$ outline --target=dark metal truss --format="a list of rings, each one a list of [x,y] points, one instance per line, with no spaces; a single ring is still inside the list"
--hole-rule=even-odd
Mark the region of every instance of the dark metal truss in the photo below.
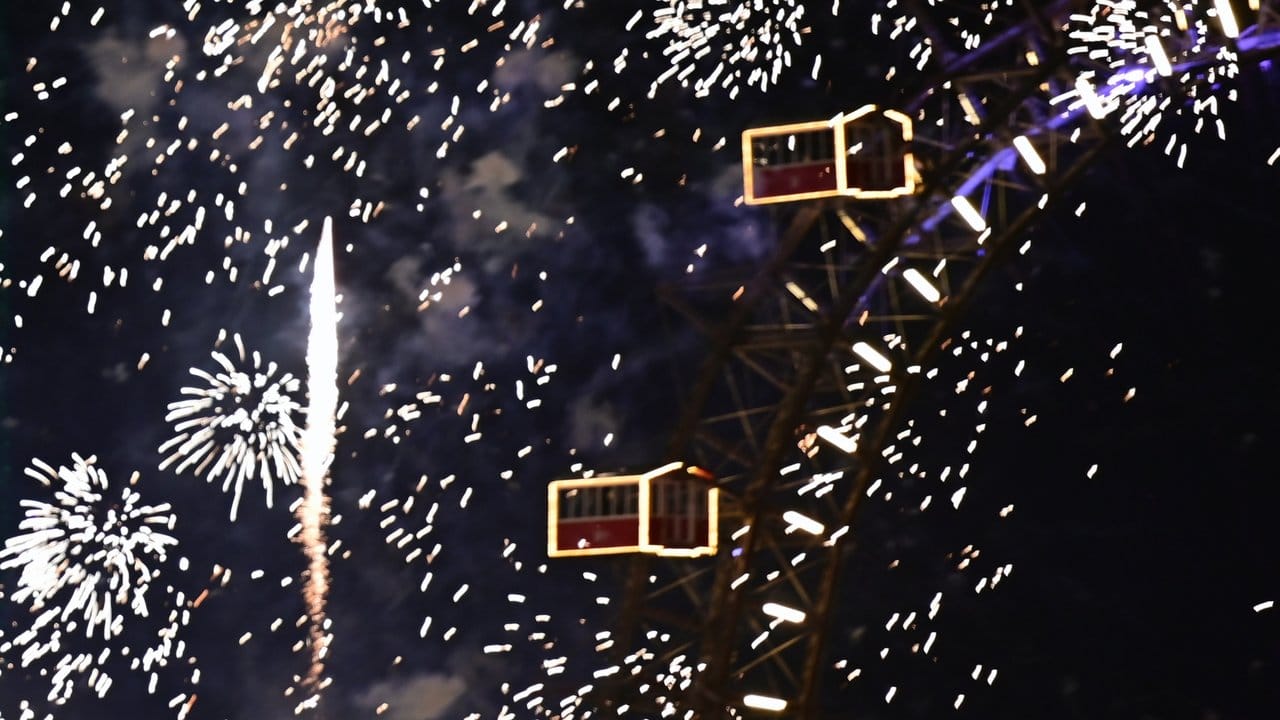
[[[713,560],[629,559],[618,620],[611,637],[618,671],[600,684],[596,705],[607,718],[624,705],[629,717],[721,718],[743,713],[742,694],[755,691],[787,700],[786,718],[825,718],[822,696],[847,681],[831,640],[843,617],[841,579],[854,549],[854,524],[870,485],[889,471],[887,453],[903,435],[908,409],[936,355],[956,341],[957,323],[991,271],[1015,253],[1045,214],[1087,170],[1115,131],[1081,110],[1066,112],[1050,100],[1071,90],[1090,59],[1066,53],[1065,22],[1081,3],[1026,1],[1006,28],[973,52],[946,48],[944,33],[925,24],[940,60],[932,83],[903,109],[917,119],[915,148],[924,184],[918,195],[883,201],[823,200],[774,207],[779,239],[774,255],[760,267],[659,291],[668,306],[705,334],[709,349],[672,431],[668,457],[699,463],[718,474],[723,500],[721,553]],[[844,427],[858,440],[856,453],[848,454],[815,439],[816,427]],[[760,611],[764,602],[781,596],[806,615],[803,623],[780,622]],[[935,303],[922,298],[902,277],[909,267],[932,279],[943,298]],[[859,340],[875,346],[893,362],[891,371],[877,371],[850,349]],[[981,210],[987,228],[978,232],[961,218],[950,201],[960,193]],[[1030,141],[1046,165],[1044,174],[1032,173],[1011,144],[1020,135]],[[823,525],[818,535],[802,532],[782,519],[785,511],[799,512]],[[1271,32],[1277,17],[1270,3],[1256,14],[1253,32]],[[1249,52],[1275,53],[1275,43]]]

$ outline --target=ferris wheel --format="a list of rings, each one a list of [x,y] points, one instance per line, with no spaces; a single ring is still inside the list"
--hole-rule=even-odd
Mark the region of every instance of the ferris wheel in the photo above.
[[[964,483],[945,484],[952,469],[921,469],[911,454],[922,433],[916,416],[942,357],[965,349],[999,354],[962,331],[961,321],[994,270],[1025,247],[1029,234],[1062,200],[1110,142],[1152,142],[1167,108],[1202,105],[1205,88],[1244,62],[1280,54],[1280,18],[1273,2],[1194,8],[1162,2],[1098,4],[1087,19],[1078,2],[1024,3],[996,17],[1004,24],[977,48],[957,46],[922,3],[910,3],[934,54],[929,83],[897,107],[858,104],[832,117],[750,128],[742,136],[744,203],[768,207],[778,238],[773,256],[749,271],[661,289],[666,305],[704,332],[708,353],[689,385],[683,412],[672,420],[667,453],[648,474],[561,480],[549,490],[550,555],[612,555],[624,583],[621,606],[608,641],[611,664],[595,677],[596,717],[849,717],[860,679],[891,653],[908,667],[931,673],[929,622],[938,611],[939,593],[918,587],[919,605],[883,621],[869,585],[854,587],[861,562],[897,562],[863,539],[859,523],[870,497],[901,492],[921,512],[935,493],[959,506]],[[956,546],[945,561],[965,567],[979,554]],[[998,564],[988,570],[993,585],[1009,570]],[[995,676],[978,665],[972,678]]]

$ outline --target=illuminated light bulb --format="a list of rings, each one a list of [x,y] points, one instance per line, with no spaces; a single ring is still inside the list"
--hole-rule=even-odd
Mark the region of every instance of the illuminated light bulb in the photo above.
[[[941,293],[924,275],[914,268],[909,268],[903,271],[902,276],[922,298],[931,303],[937,303],[941,298]]]
[[[964,112],[966,120],[972,125],[977,126],[981,124],[981,118],[966,94],[960,93],[958,97],[959,102]]]
[[[817,428],[816,433],[819,437],[845,453],[854,454],[857,450],[857,440],[841,433],[838,429],[831,426],[823,425]]]
[[[1076,88],[1090,115],[1096,119],[1103,119],[1109,112],[1109,108],[1104,104],[1102,99],[1097,93],[1091,83],[1083,77],[1079,77],[1076,81]]]
[[[785,285],[786,289],[809,310],[816,313],[819,309],[818,304],[810,297],[806,294],[802,288],[792,281],[788,281]]]
[[[814,535],[819,535],[824,532],[825,526],[821,523],[803,514],[796,511],[786,511],[783,515],[783,520],[788,523],[788,531],[792,528],[799,529]]]
[[[802,623],[805,619],[807,615],[803,611],[780,604],[771,602],[765,603],[762,607],[762,611],[767,614],[782,621],[794,623]]]
[[[1013,141],[1014,146],[1027,166],[1034,174],[1041,175],[1045,173],[1047,168],[1043,160],[1029,139],[1024,136],[1016,136]]]
[[[756,709],[777,712],[785,710],[787,706],[787,702],[783,699],[769,696],[754,694],[748,694],[743,697],[743,704],[748,707]]]
[[[882,373],[888,373],[892,368],[892,364],[890,360],[874,348],[865,342],[859,341],[852,346],[853,352]]]
[[[951,199],[952,205],[970,227],[976,232],[983,232],[987,227],[985,220],[981,214],[975,209],[966,197],[962,196],[956,196]]]
[[[1231,6],[1229,0],[1215,0],[1214,5],[1220,21],[1224,35],[1229,38],[1236,38],[1239,34],[1239,28]]]
[[[1145,45],[1158,74],[1164,77],[1169,77],[1172,73],[1172,68],[1169,60],[1158,38],[1154,35],[1147,35],[1145,38]]]

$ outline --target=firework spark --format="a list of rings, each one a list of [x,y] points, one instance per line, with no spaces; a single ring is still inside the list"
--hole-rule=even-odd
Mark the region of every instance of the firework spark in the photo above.
[[[792,64],[792,49],[800,47],[805,6],[795,0],[772,0],[768,2],[740,3],[727,0],[709,0],[705,3],[669,0],[651,14],[655,27],[646,34],[647,39],[665,39],[668,43],[662,54],[670,65],[653,83],[650,90],[651,97],[659,86],[673,79],[683,84],[693,76],[696,96],[703,97],[718,87],[736,97],[742,84],[758,87],[762,92],[777,83],[782,71]],[[641,18],[643,12],[637,11],[628,24],[628,30]]]
[[[553,218],[523,207],[526,202],[546,210],[548,196],[560,200],[529,158],[551,155],[535,135],[544,132],[562,145],[552,162],[577,163],[572,175],[586,179],[592,163],[603,162],[590,151],[596,131],[580,132],[568,122],[545,121],[543,115],[575,92],[591,95],[601,77],[584,67],[589,83],[576,83],[572,64],[580,55],[592,68],[599,59],[580,53],[561,16],[587,3],[514,3],[478,1],[451,5],[430,0],[369,0],[363,3],[329,0],[280,0],[274,3],[234,0],[213,4],[187,0],[182,13],[166,12],[160,16],[173,23],[155,27],[146,40],[120,40],[92,64],[119,117],[96,144],[79,133],[58,134],[80,106],[58,103],[78,83],[84,93],[85,74],[65,72],[64,49],[123,26],[110,16],[144,16],[144,7],[88,13],[68,2],[48,26],[50,34],[108,19],[101,33],[81,28],[53,43],[53,53],[35,45],[22,79],[11,84],[13,113],[6,108],[6,132],[20,150],[9,161],[14,198],[21,199],[23,215],[58,208],[69,223],[85,223],[66,232],[46,232],[48,248],[15,246],[13,269],[0,265],[0,279],[17,289],[14,300],[27,306],[66,294],[64,283],[85,298],[88,314],[108,322],[139,306],[121,304],[145,292],[155,299],[165,329],[200,324],[202,315],[184,302],[192,286],[223,294],[217,301],[231,303],[253,294],[292,300],[293,291],[273,278],[294,249],[316,207],[345,208],[350,220],[371,225],[366,241],[350,255],[367,269],[389,268],[374,281],[391,278],[400,294],[376,305],[384,318],[417,317],[426,333],[379,333],[395,343],[390,353],[366,345],[362,358],[353,351],[347,392],[370,403],[353,411],[355,431],[345,435],[344,461],[360,450],[367,491],[361,497],[361,509],[378,508],[380,530],[399,573],[421,579],[413,610],[421,621],[417,638],[396,614],[369,618],[368,635],[390,635],[421,647],[422,641],[448,643],[456,635],[485,634],[485,623],[497,622],[488,580],[498,580],[500,564],[521,575],[511,583],[501,640],[484,645],[484,654],[508,654],[517,645],[543,659],[535,668],[543,674],[522,687],[518,675],[497,677],[512,708],[502,716],[514,718],[522,706],[538,717],[597,712],[588,705],[602,697],[585,690],[615,672],[665,698],[655,702],[674,711],[672,687],[690,683],[698,670],[676,650],[684,638],[663,636],[647,638],[623,667],[599,649],[615,642],[607,624],[595,625],[597,616],[618,605],[609,587],[592,573],[582,573],[580,597],[596,599],[586,609],[547,600],[571,570],[546,564],[539,544],[528,542],[519,523],[512,523],[511,538],[500,538],[489,514],[468,523],[481,541],[463,543],[451,522],[470,507],[490,513],[494,485],[481,482],[490,474],[500,476],[506,494],[540,471],[565,438],[551,436],[561,428],[561,417],[611,417],[614,410],[560,406],[562,376],[579,383],[588,357],[551,336],[512,338],[479,325],[489,317],[526,318],[516,311],[537,313],[538,322],[566,309],[565,297],[582,293],[580,265],[562,266],[554,258],[573,257],[570,245],[597,228],[587,212],[573,233],[556,234]],[[173,437],[161,447],[162,467],[223,480],[223,491],[234,490],[230,513],[235,520],[244,481],[261,481],[270,507],[274,485],[301,482],[305,488],[291,508],[299,523],[295,540],[304,547],[307,569],[298,584],[296,556],[289,567],[253,571],[254,590],[239,594],[247,602],[262,606],[264,588],[278,584],[267,572],[284,571],[278,587],[287,588],[290,609],[298,599],[297,585],[304,585],[305,612],[297,627],[308,624],[308,637],[296,647],[309,649],[311,662],[304,686],[300,681],[292,690],[307,696],[297,709],[315,708],[336,664],[328,655],[332,639],[327,612],[338,612],[343,592],[327,597],[329,560],[367,551],[361,542],[339,552],[337,513],[345,499],[337,494],[331,521],[327,485],[335,444],[336,367],[331,224],[327,220],[313,267],[311,334],[307,352],[309,408],[306,432],[301,427],[301,378],[281,373],[235,339],[237,349],[213,353],[217,366],[191,371],[197,378],[169,408],[165,423],[174,423]],[[658,67],[641,85],[694,96],[774,90],[787,70],[801,54],[818,44],[804,34],[827,3],[805,3],[800,0],[658,0],[634,15],[627,29],[636,33],[623,41],[633,49],[646,44]],[[896,450],[885,457],[890,469],[868,495],[904,517],[978,511],[979,499],[964,500],[964,484],[972,455],[975,478],[982,470],[979,439],[992,383],[972,381],[974,371],[991,374],[1002,359],[1000,338],[971,339],[953,345],[963,367],[954,391],[978,406],[972,415],[952,410],[946,425],[909,422]],[[1209,67],[1196,50],[1178,43],[1165,18],[1159,34],[1138,28],[1124,47],[1129,62],[1113,66],[1095,59],[1078,94],[1064,96],[1080,118],[1086,91],[1098,102],[1112,100],[1112,117],[1135,122],[1132,138],[1146,138],[1148,109],[1166,99],[1153,94],[1158,83],[1179,103],[1176,84],[1193,62]],[[924,22],[905,13],[928,10],[945,34],[957,38],[953,52],[976,51],[1006,28],[1002,16],[1022,17],[1010,3],[1008,13],[998,3],[975,10],[971,3],[933,1],[876,3],[866,9],[888,34],[917,37]],[[915,656],[932,664],[935,634],[927,623],[943,604],[941,591],[931,599],[914,591],[883,592],[884,602],[895,602],[892,616],[877,647],[893,648],[893,658]],[[818,523],[817,500],[840,486],[831,473],[810,476],[796,464],[795,495],[784,495],[790,524],[824,542],[834,542],[850,528]],[[427,277],[419,266],[422,258],[402,242],[373,243],[381,234],[399,233],[423,219],[434,220],[443,207],[455,221],[453,229],[478,227],[484,241],[469,243],[432,224],[430,261],[453,257],[451,268]],[[861,427],[895,387],[847,370],[849,381],[884,390],[871,403],[833,425],[820,427],[813,437],[841,450],[867,441]],[[953,547],[959,570],[974,576],[973,592],[988,592],[1012,567],[992,559],[998,549],[960,545]],[[799,610],[771,602],[759,608],[769,629],[757,641],[780,649]],[[912,62],[885,75],[886,83],[945,54],[947,43],[926,41],[911,51]],[[472,334],[483,339],[454,354],[465,362],[422,353],[421,336],[459,346]],[[975,187],[1014,161],[1013,148],[984,161],[977,155],[974,161],[989,174],[973,174]],[[58,674],[95,671],[97,658],[80,652],[59,661]],[[619,157],[651,151],[671,133],[665,128],[637,148],[617,142],[608,155]],[[737,125],[751,120],[746,106],[693,134],[715,143],[715,125]],[[1193,96],[1194,112],[1214,123],[1216,87]],[[59,628],[60,610],[51,607],[30,618],[43,635]],[[1124,3],[1102,0],[1112,11],[1087,20],[1092,27],[1119,23]],[[912,285],[937,303],[944,284],[932,285],[942,266],[931,277],[917,276]],[[474,583],[453,559],[480,560],[486,584]],[[845,662],[850,683],[861,673],[862,648],[851,647]],[[596,629],[597,654],[583,653],[559,638],[590,638]],[[378,445],[397,451],[395,472],[380,473]],[[498,278],[508,274],[513,283],[519,279],[518,307],[510,305]],[[970,209],[983,224],[996,223],[975,191]],[[1117,84],[1133,81],[1133,63],[1144,65],[1141,91],[1132,93]],[[874,344],[896,362],[906,357],[892,353],[907,348],[896,335],[886,347]],[[174,347],[179,339],[157,329],[144,340]],[[1215,16],[1195,28],[1197,38],[1220,32]],[[832,63],[833,71],[862,73],[883,59],[875,59],[863,67]],[[373,646],[360,660],[372,668],[387,658]],[[382,571],[373,552],[362,556],[359,570]],[[884,700],[910,697],[911,686],[891,687]],[[227,571],[215,591],[227,596],[236,590]],[[557,237],[555,254],[538,250],[537,239]],[[624,109],[631,120],[642,119],[647,110],[639,102]],[[1194,70],[1202,80],[1231,79],[1222,63],[1219,76]],[[655,653],[677,659],[666,665],[641,661]],[[799,462],[832,454],[814,445]],[[28,38],[17,33],[11,36],[27,59]],[[549,194],[530,201],[522,193],[537,186]],[[620,175],[638,185],[644,175],[629,168]],[[112,632],[100,622],[87,627],[96,637]],[[397,695],[390,681],[369,695]],[[102,242],[131,226],[126,242]],[[589,103],[564,103],[567,118]],[[578,199],[565,195],[565,213],[578,209]],[[446,450],[423,449],[424,435]],[[619,73],[628,60],[625,51],[612,65]],[[77,614],[77,639],[84,641],[85,624]],[[931,543],[916,550],[920,559],[938,547]],[[277,616],[270,632],[293,624]],[[271,684],[270,669],[255,666],[266,684]],[[243,613],[228,613],[224,623],[240,623]],[[537,298],[526,297],[522,288],[538,285]],[[557,358],[572,370],[555,376]],[[1244,26],[1238,48],[1254,38]],[[390,671],[405,676],[397,654]],[[591,472],[574,456],[573,472]],[[702,192],[693,177],[683,192]],[[403,483],[416,474],[420,479],[410,492]],[[922,113],[920,119],[941,122],[944,116]],[[527,372],[515,367],[519,355],[525,355]],[[360,679],[346,675],[347,689],[355,688]],[[418,705],[411,712],[426,716],[436,714]],[[494,452],[458,452],[468,447],[483,447]],[[469,272],[464,277],[458,257],[467,258]],[[502,445],[519,436],[522,449]],[[821,58],[817,58],[810,74],[817,80]],[[254,635],[245,631],[238,644],[246,645]],[[0,655],[11,639],[0,634]],[[190,708],[195,694],[188,700],[169,704]],[[989,684],[997,675],[992,668],[983,674]],[[1096,45],[1104,41],[1080,37],[1080,43]],[[519,138],[508,139],[511,127],[520,128]],[[385,587],[369,576],[368,589]],[[245,706],[260,699],[244,692]],[[137,371],[142,372],[150,353],[144,353]],[[601,307],[590,313],[612,313],[617,309]],[[584,688],[560,698],[567,687]],[[903,566],[912,566],[914,557],[904,555]],[[605,447],[614,439],[612,431],[603,437]],[[584,206],[599,199],[583,194]],[[831,14],[836,16],[840,2],[833,0]],[[356,489],[344,476],[344,491]],[[407,198],[398,194],[403,187],[413,191]],[[425,458],[431,467],[412,467]],[[974,95],[979,112],[985,99]],[[489,125],[504,127],[500,137]],[[722,136],[712,152],[725,147]],[[475,161],[475,150],[489,154]],[[542,518],[533,512],[536,531]],[[138,278],[154,279],[147,288]],[[363,391],[378,382],[376,393]],[[595,342],[613,342],[607,334]],[[489,342],[501,336],[506,345]],[[937,560],[930,555],[920,567]]]
[[[159,447],[160,454],[169,453],[159,465],[162,470],[172,465],[177,473],[190,469],[198,476],[203,474],[209,482],[223,477],[223,491],[233,490],[230,519],[236,519],[245,482],[255,477],[261,478],[267,507],[272,507],[274,483],[296,484],[301,473],[298,457],[302,432],[294,419],[302,408],[293,396],[299,389],[299,380],[288,373],[279,374],[275,362],[263,367],[259,352],[247,353],[238,333],[234,338],[239,364],[216,349],[211,355],[222,370],[212,373],[194,367],[189,372],[205,382],[201,387],[187,386],[180,391],[187,398],[169,404],[165,422],[174,422],[175,435]],[[245,368],[246,358],[251,358],[251,364]]]
[[[312,661],[305,683],[317,693],[328,642],[326,632],[325,603],[328,587],[328,572],[324,526],[330,513],[324,490],[335,444],[335,420],[337,405],[337,345],[335,295],[332,250],[332,220],[326,217],[314,262],[310,307],[311,327],[307,344],[308,388],[307,426],[302,439],[302,476],[304,496],[296,511],[302,530],[297,540],[303,545],[308,562],[307,580],[303,590],[310,622]]]
[[[1180,166],[1189,148],[1170,118],[1195,116],[1192,131],[1198,135],[1211,126],[1222,140],[1227,133],[1220,113],[1223,105],[1236,99],[1235,80],[1240,71],[1238,51],[1247,45],[1271,47],[1277,40],[1269,33],[1251,33],[1248,43],[1228,44],[1222,41],[1240,34],[1230,7],[1221,4],[1212,18],[1206,13],[1188,13],[1188,6],[1167,0],[1141,4],[1129,0],[1096,4],[1089,13],[1072,15],[1067,35],[1073,44],[1069,53],[1085,57],[1103,70],[1087,78],[1100,87],[1106,86],[1120,113],[1121,132],[1129,138],[1129,146],[1155,141],[1163,125],[1168,131],[1165,154],[1177,153]],[[1241,17],[1245,21],[1253,21],[1253,13]]]

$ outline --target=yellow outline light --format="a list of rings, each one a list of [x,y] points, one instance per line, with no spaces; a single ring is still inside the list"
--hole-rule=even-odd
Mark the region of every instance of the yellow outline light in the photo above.
[[[638,552],[668,557],[696,557],[715,554],[718,549],[718,513],[719,489],[715,487],[708,488],[707,544],[689,548],[670,548],[650,542],[649,533],[650,526],[651,482],[686,466],[681,462],[674,462],[640,475],[610,476],[555,480],[548,484],[547,539],[547,557],[573,557],[632,553]],[[637,545],[558,549],[559,494],[561,490],[625,485],[638,485]],[[688,466],[686,473],[704,480],[711,480],[710,473],[695,466]]]
[[[914,155],[909,149],[903,152],[904,181],[902,185],[885,190],[866,190],[848,187],[846,126],[878,110],[875,104],[867,104],[851,112],[839,114],[829,120],[777,125],[748,129],[743,131],[741,141],[744,188],[744,202],[749,205],[758,205],[845,196],[860,199],[885,199],[914,194],[919,187],[919,177],[915,167]],[[832,130],[834,153],[833,162],[837,186],[832,190],[820,190],[764,197],[757,197],[754,180],[754,151],[752,143],[755,138],[817,131],[827,129]],[[909,116],[897,110],[887,109],[880,112],[884,117],[900,126],[903,142],[909,146],[913,138],[913,122]]]
[[[643,521],[647,513],[648,487],[642,476],[631,475],[557,480],[553,481],[548,485],[547,550],[549,557],[562,557],[585,556],[642,552],[642,546],[647,543],[647,529]],[[584,488],[633,485],[638,484],[640,488],[638,499],[639,515],[641,522],[637,545],[582,548],[559,550],[558,542],[559,492],[563,489],[571,490]]]
[[[702,545],[692,548],[668,548],[658,545],[649,545],[650,550],[641,550],[665,557],[689,557],[712,556],[718,552],[718,531],[719,521],[718,516],[719,488],[712,487],[708,491],[708,497],[707,536],[709,540],[709,545]]]
[[[915,194],[917,187],[917,177],[913,152],[905,149],[903,157],[904,184],[887,190],[865,190],[847,187],[847,172],[841,169],[838,185],[841,195],[861,199],[886,199]],[[913,138],[913,124],[911,118],[902,112],[887,108],[881,113],[884,117],[900,126],[903,143],[909,145]],[[847,150],[843,127],[877,109],[875,105],[867,105],[852,113],[837,126],[838,147],[843,148],[842,156],[847,156]]]
[[[833,129],[833,120],[824,120],[747,129],[742,133],[742,154],[744,185],[744,201],[750,205],[755,205],[823,198],[837,196],[839,191],[814,191],[761,198],[756,197],[754,191],[754,172],[752,142],[755,137],[777,135]],[[840,151],[841,144],[837,143],[834,147],[837,151],[834,160],[837,165],[836,169],[839,176]]]

